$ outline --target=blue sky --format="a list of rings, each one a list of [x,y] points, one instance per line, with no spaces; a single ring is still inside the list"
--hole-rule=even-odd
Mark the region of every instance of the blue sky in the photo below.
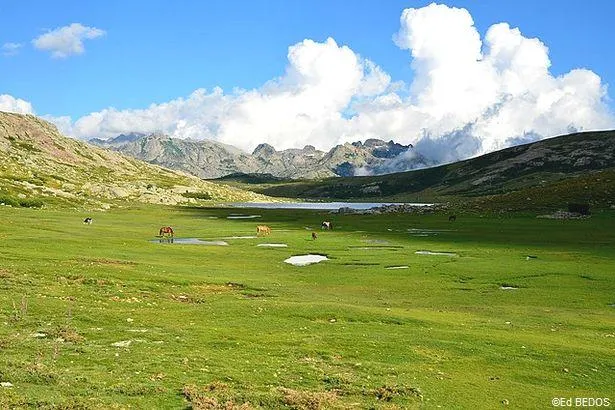
[[[26,0],[17,2],[1,0],[0,9],[0,93],[29,102],[36,114],[51,117],[70,117],[72,124],[80,118],[113,107],[118,111],[146,109],[152,104],[162,104],[179,99],[189,99],[194,90],[205,89],[208,94],[216,87],[221,87],[224,95],[237,101],[243,98],[237,89],[261,91],[264,84],[285,76],[290,66],[287,55],[289,47],[308,39],[320,44],[332,38],[338,47],[347,46],[355,55],[372,62],[390,77],[390,83],[402,82],[396,93],[404,98],[419,75],[408,49],[402,49],[392,38],[400,29],[400,16],[405,8],[421,9],[431,3],[426,1],[326,0],[304,1],[186,1],[174,2],[155,0],[60,1]],[[549,49],[550,75],[557,77],[577,68],[586,68],[600,77],[602,87],[615,83],[615,63],[611,43],[615,36],[615,29],[610,19],[615,13],[615,3],[608,1],[478,1],[443,1],[443,5],[467,9],[482,40],[491,25],[502,22],[519,29],[524,38],[537,38]],[[84,52],[54,59],[50,50],[35,47],[33,40],[46,33],[74,23],[105,33],[83,41]],[[609,95],[601,96],[601,107],[612,113],[614,105]],[[322,130],[304,132],[319,134],[342,129],[329,124]],[[452,126],[429,127],[433,131],[451,132]],[[591,121],[583,120],[578,128],[591,128]],[[357,111],[348,102],[343,111]],[[418,93],[408,100],[417,101],[422,94]],[[348,100],[355,104],[360,98],[353,96]],[[379,92],[387,95],[393,88]],[[416,142],[416,136],[405,139]],[[536,126],[523,135],[533,133]],[[222,122],[211,127],[225,126]],[[191,117],[184,116],[189,125]],[[345,128],[342,133],[353,134]],[[263,130],[265,139],[270,133]]]

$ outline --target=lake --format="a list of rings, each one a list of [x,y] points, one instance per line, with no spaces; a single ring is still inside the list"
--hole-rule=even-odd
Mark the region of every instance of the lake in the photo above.
[[[423,206],[431,206],[434,204],[422,203],[406,203],[384,202],[373,202],[369,203],[359,202],[281,202],[275,203],[253,202],[242,202],[238,203],[229,203],[224,205],[231,207],[244,208],[280,209],[303,209],[326,210],[335,210],[346,207],[359,210],[363,210],[386,205],[400,205]]]

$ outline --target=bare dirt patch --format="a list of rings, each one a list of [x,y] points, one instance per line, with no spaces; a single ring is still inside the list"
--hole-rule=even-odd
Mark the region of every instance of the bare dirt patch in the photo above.
[[[329,408],[337,399],[337,395],[333,392],[318,392],[304,391],[281,387],[278,391],[283,394],[283,403],[291,408],[301,410],[317,410]]]
[[[199,387],[195,385],[187,385],[183,387],[182,394],[186,400],[190,403],[192,409],[199,410],[245,410],[256,409],[248,401],[240,404],[235,402],[230,395],[230,391],[228,387],[225,383],[215,381],[207,385]]]

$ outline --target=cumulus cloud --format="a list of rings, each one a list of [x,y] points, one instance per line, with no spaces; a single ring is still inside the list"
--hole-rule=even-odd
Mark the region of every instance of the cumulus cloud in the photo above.
[[[85,49],[82,41],[88,39],[93,39],[105,35],[105,31],[94,27],[85,26],[79,23],[74,23],[67,26],[57,28],[42,35],[32,40],[32,44],[38,49],[50,51],[53,58],[63,58],[84,53]]]
[[[0,94],[0,111],[11,112],[23,114],[33,114],[34,112],[31,103],[22,99],[16,98],[10,95],[6,94]]]
[[[2,50],[2,54],[5,56],[12,56],[17,54],[23,45],[19,43],[8,42],[3,44],[1,48]]]
[[[525,37],[520,30],[505,23],[493,24],[482,39],[468,10],[443,5],[433,4],[422,8],[408,8],[401,14],[399,30],[392,39],[402,50],[407,50],[414,75],[405,92],[376,64],[330,38],[323,42],[305,40],[289,47],[287,67],[282,75],[253,90],[237,90],[227,93],[218,88],[209,91],[200,89],[185,97],[139,109],[127,110],[105,109],[72,121],[64,118],[55,122],[69,134],[81,138],[114,136],[121,133],[161,131],[180,138],[211,139],[234,145],[250,151],[258,144],[266,142],[279,149],[312,145],[325,150],[336,144],[372,138],[391,139],[404,144],[414,144],[418,151],[440,162],[454,161],[513,145],[575,131],[612,128],[615,124],[615,118],[607,104],[607,88],[598,75],[587,69],[575,69],[558,77],[550,73],[549,48],[538,39]]]

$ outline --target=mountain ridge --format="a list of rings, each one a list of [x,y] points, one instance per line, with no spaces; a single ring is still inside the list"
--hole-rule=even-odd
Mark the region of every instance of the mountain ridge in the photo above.
[[[388,164],[396,164],[410,169],[427,167],[434,164],[415,150],[413,146],[375,139],[338,145],[327,152],[321,151],[310,145],[300,148],[295,148],[278,151],[272,146],[266,143],[261,143],[250,153],[246,153],[235,147],[210,140],[183,140],[156,133],[146,135],[134,133],[106,140],[93,139],[89,142],[155,164],[184,171],[205,179],[213,179],[236,173],[252,174],[257,173],[266,174],[289,179],[318,179],[336,176],[353,176],[356,172],[365,173],[385,173],[390,170]]]

